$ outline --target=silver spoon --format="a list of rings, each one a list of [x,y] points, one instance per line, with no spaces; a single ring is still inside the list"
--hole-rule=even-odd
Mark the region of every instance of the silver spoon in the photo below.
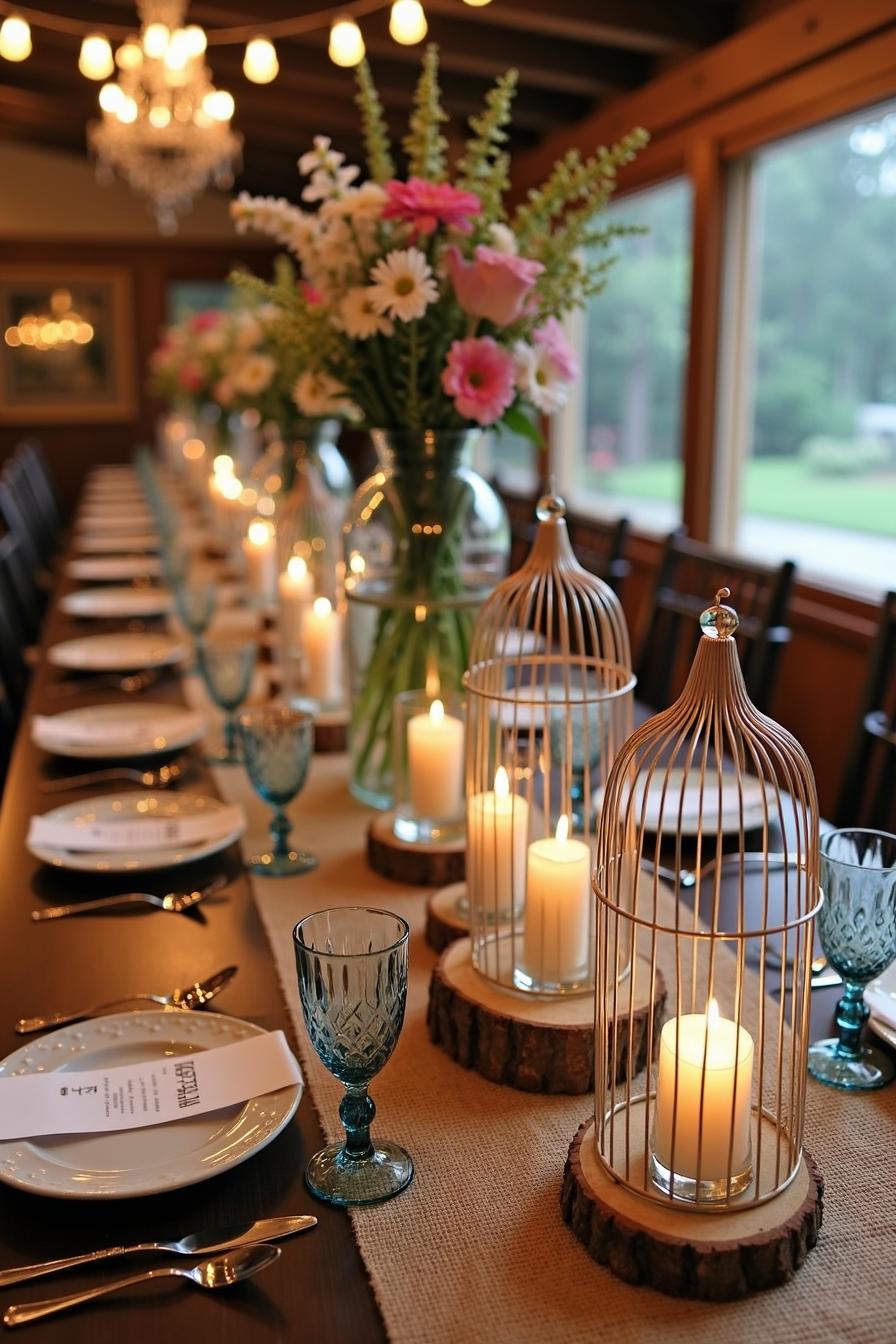
[[[48,686],[45,693],[51,698],[62,697],[104,689],[117,689],[129,694],[139,693],[147,689],[160,679],[161,671],[154,669],[148,669],[143,671],[121,675],[113,674],[100,674],[75,681],[64,681]]]
[[[184,893],[171,892],[164,895],[142,892],[133,892],[107,896],[93,900],[32,910],[31,919],[36,923],[68,916],[119,909],[142,905],[148,905],[177,914],[184,913],[228,884],[226,875],[220,874],[204,888]]]
[[[175,762],[157,768],[143,771],[130,767],[109,767],[40,783],[42,793],[52,794],[106,782],[125,781],[139,784],[146,788],[166,788],[180,779],[184,772],[183,766]]]
[[[53,1299],[48,1299],[29,1304],[10,1306],[3,1315],[3,1323],[9,1327],[29,1323],[149,1280],[164,1278],[179,1278],[187,1280],[204,1289],[215,1290],[236,1284],[254,1275],[270,1265],[280,1257],[282,1248],[262,1243],[235,1250],[225,1255],[203,1261],[191,1268],[163,1267],[119,1279],[101,1286]]]
[[[114,1246],[64,1258],[0,1271],[0,1288],[50,1275],[72,1268],[134,1253],[165,1252],[190,1256],[231,1250],[240,1246],[282,1239],[310,1229],[317,1225],[317,1218],[308,1215],[274,1217],[220,1229],[214,1234],[191,1234],[174,1241],[156,1241],[124,1246]]]
[[[237,967],[230,965],[207,979],[184,988],[176,988],[167,994],[137,993],[71,1013],[58,1013],[43,1017],[24,1018],[15,1023],[16,1034],[26,1034],[96,1016],[110,1009],[140,1001],[147,1001],[168,1008],[179,1010],[191,1010],[205,1005],[227,985],[237,972]]]

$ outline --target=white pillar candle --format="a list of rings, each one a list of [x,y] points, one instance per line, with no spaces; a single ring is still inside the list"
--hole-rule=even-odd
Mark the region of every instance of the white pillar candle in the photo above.
[[[475,882],[479,888],[487,908],[497,911],[503,919],[509,917],[510,911],[521,909],[525,890],[526,853],[528,837],[528,802],[521,796],[510,791],[507,773],[502,765],[495,773],[494,790],[474,795],[468,801],[467,826],[468,881]]]
[[[407,738],[410,802],[417,817],[436,820],[453,818],[461,808],[464,746],[464,726],[460,719],[445,714],[442,700],[435,698],[427,714],[414,715],[407,723]]]
[[[342,641],[341,618],[327,598],[317,597],[303,619],[302,640],[307,660],[306,691],[310,697],[324,703],[334,703],[342,700]]]
[[[261,519],[256,519],[249,525],[246,537],[242,540],[242,548],[246,563],[249,592],[263,604],[274,604],[277,598],[277,565],[276,542],[273,524]]]
[[[716,1001],[710,998],[706,1014],[690,1014],[669,1020],[662,1028],[659,1051],[654,1138],[654,1152],[660,1163],[677,1176],[703,1181],[724,1181],[743,1172],[749,1162],[751,1103],[754,1046],[750,1034],[731,1020],[720,1017]],[[673,1116],[675,1132],[673,1154]]]
[[[313,581],[308,569],[306,561],[300,556],[293,555],[288,560],[286,570],[280,574],[278,582],[280,606],[281,637],[285,651],[292,653],[300,642],[303,616],[313,599]]]
[[[537,984],[563,984],[579,981],[587,974],[589,959],[591,892],[591,856],[589,847],[581,841],[568,838],[568,817],[560,816],[555,837],[534,841],[528,849],[523,955],[523,968]]]

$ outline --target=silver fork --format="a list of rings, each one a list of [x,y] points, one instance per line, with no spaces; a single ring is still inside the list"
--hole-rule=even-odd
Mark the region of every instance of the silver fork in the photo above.
[[[139,693],[147,689],[159,680],[161,672],[155,669],[147,669],[140,672],[121,675],[113,674],[100,674],[75,681],[64,681],[47,686],[45,694],[51,698],[56,698],[79,694],[85,691],[108,689],[117,689],[129,694]]]
[[[137,993],[93,1006],[71,1013],[59,1013],[46,1016],[19,1019],[14,1028],[17,1034],[27,1034],[93,1017],[112,1009],[136,1002],[150,1002],[164,1008],[185,1011],[204,1006],[226,986],[237,972],[237,966],[231,966],[223,969],[207,979],[182,988],[176,988],[166,994],[157,994],[146,992]]]
[[[137,783],[146,788],[166,788],[180,779],[184,772],[183,767],[176,761],[156,769],[142,771],[133,767],[119,766],[104,768],[41,783],[40,788],[43,793],[52,794],[59,793],[89,785],[106,782],[125,781]]]
[[[156,907],[166,912],[183,913],[197,905],[204,899],[226,886],[228,881],[226,875],[220,874],[204,888],[185,893],[172,892],[163,895],[141,892],[119,894],[93,900],[32,910],[31,919],[36,923],[67,916],[136,906],[144,904]]]

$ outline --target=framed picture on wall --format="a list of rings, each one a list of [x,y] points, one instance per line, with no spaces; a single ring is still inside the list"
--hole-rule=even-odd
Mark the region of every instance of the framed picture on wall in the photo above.
[[[136,415],[136,380],[131,276],[125,268],[57,264],[53,266],[0,266],[0,423],[29,425],[126,421]]]

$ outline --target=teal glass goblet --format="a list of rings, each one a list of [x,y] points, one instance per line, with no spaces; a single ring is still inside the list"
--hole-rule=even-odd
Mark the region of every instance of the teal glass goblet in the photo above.
[[[377,1110],[367,1091],[370,1080],[383,1068],[394,1050],[403,1022],[406,1002],[409,928],[402,918],[382,910],[349,907],[328,910],[308,916],[295,926],[293,937],[303,1015],[310,1040],[323,1064],[346,1088],[338,1113],[345,1129],[345,1142],[329,1144],[311,1158],[304,1174],[309,1190],[323,1201],[340,1206],[373,1204],[390,1198],[408,1186],[415,1170],[409,1153],[392,1142],[371,1140],[370,1127]]]
[[[275,808],[270,828],[272,851],[251,856],[248,865],[250,871],[261,876],[278,877],[305,873],[317,867],[318,859],[308,852],[292,848],[288,842],[293,824],[283,809],[302,789],[306,780],[313,748],[313,717],[306,710],[276,705],[244,711],[238,719],[245,763],[250,781],[258,794]]]
[[[876,1089],[892,1081],[896,1072],[892,1060],[882,1051],[861,1042],[861,1032],[871,1012],[864,1001],[864,985],[882,973],[896,957],[896,836],[874,830],[853,829],[828,832],[821,840],[821,885],[825,897],[817,921],[822,948],[834,969],[842,976],[846,992],[837,1005],[836,1021],[840,1036],[812,1044],[807,1055],[810,1075],[825,1083],[848,1090]]]
[[[255,640],[201,639],[196,644],[197,664],[207,690],[214,703],[224,711],[224,750],[219,753],[208,753],[205,758],[209,764],[239,764],[241,759],[237,749],[236,712],[244,702],[250,689],[257,658],[257,644]]]
[[[211,581],[196,579],[186,575],[174,585],[175,605],[178,617],[184,626],[196,640],[203,635],[208,628],[215,610],[217,599],[217,588]]]

